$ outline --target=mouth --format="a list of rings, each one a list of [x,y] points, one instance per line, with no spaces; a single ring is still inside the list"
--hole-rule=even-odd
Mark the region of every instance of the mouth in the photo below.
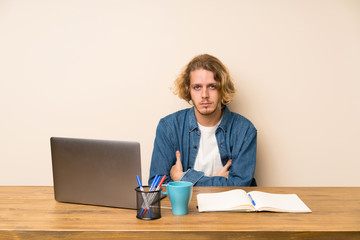
[[[207,107],[208,107],[212,104],[210,103],[200,103],[201,106],[206,108]]]

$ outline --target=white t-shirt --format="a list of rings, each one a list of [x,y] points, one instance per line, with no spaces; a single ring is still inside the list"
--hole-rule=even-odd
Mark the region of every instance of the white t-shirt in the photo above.
[[[215,132],[220,122],[216,126],[210,127],[204,127],[198,123],[201,134],[200,137],[200,142],[197,156],[195,161],[194,168],[195,170],[204,172],[206,176],[212,176],[216,174],[219,170],[219,169],[223,167],[221,160],[216,138],[215,136]]]

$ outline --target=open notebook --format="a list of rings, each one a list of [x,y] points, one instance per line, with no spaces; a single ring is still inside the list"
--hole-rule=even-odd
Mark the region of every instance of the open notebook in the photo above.
[[[225,211],[244,212],[266,211],[277,212],[312,212],[299,197],[295,194],[278,194],[268,193],[257,191],[252,191],[248,193],[241,189],[236,189],[228,191],[216,193],[203,193],[197,195],[198,207],[199,212]]]

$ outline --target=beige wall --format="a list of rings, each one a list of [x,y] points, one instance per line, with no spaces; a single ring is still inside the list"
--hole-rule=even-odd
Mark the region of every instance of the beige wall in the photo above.
[[[142,150],[143,180],[147,179],[156,125],[161,117],[189,105],[173,95],[169,89],[180,70],[193,56],[202,53],[210,53],[221,59],[229,68],[239,93],[230,108],[250,119],[258,128],[258,153],[256,175],[259,184],[263,186],[360,186],[359,170],[360,104],[359,92],[360,88],[360,2],[355,0],[293,1],[284,0],[268,1],[175,0],[99,1],[76,0],[68,1],[13,0],[0,2],[0,162],[0,185],[52,185],[52,179],[49,140],[50,136],[59,136],[140,141]]]

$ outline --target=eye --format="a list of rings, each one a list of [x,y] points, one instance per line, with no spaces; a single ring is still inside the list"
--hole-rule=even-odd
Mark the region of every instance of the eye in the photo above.
[[[200,90],[200,86],[198,85],[196,85],[192,87],[194,88],[192,89],[196,90]]]
[[[214,84],[213,84],[208,87],[211,89],[216,89],[216,85]]]

